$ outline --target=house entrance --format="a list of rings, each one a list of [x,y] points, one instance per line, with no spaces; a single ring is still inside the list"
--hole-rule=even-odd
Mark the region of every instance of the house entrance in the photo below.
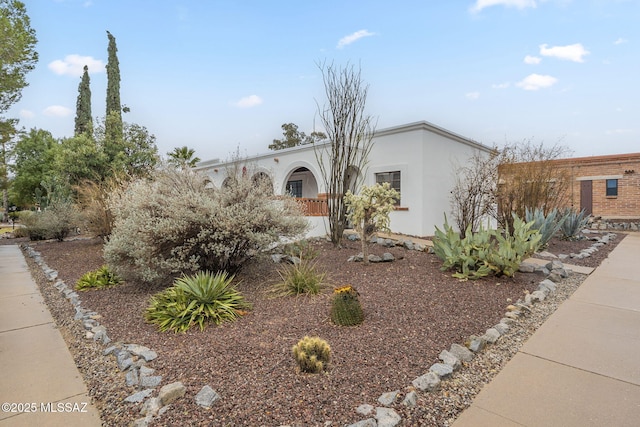
[[[580,182],[580,209],[585,211],[588,216],[592,214],[592,180],[585,180]]]

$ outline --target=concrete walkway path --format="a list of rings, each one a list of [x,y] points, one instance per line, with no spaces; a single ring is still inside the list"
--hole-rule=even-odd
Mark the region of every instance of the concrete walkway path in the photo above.
[[[640,422],[640,233],[628,234],[602,263],[583,283],[574,294],[557,309],[523,346],[510,362],[476,397],[472,405],[454,422],[453,427],[561,426],[565,427],[606,426],[637,426]]]
[[[0,246],[0,402],[2,406],[0,413],[0,427],[41,426],[51,427],[62,426],[100,426],[101,422],[96,408],[91,405],[85,384],[63,339],[29,271],[23,255],[18,246]]]

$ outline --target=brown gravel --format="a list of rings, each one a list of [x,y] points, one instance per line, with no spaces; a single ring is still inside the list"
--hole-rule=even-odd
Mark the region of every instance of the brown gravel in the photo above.
[[[473,334],[479,334],[499,321],[507,305],[537,287],[540,277],[530,274],[518,274],[513,278],[487,278],[482,280],[462,282],[439,270],[441,263],[434,255],[372,245],[372,253],[392,252],[398,259],[394,262],[368,265],[347,263],[346,259],[360,250],[360,243],[346,241],[342,249],[335,249],[325,242],[312,243],[318,252],[317,267],[326,272],[331,286],[351,284],[358,289],[366,317],[363,325],[349,328],[334,326],[328,319],[331,288],[318,297],[270,298],[267,291],[278,278],[276,265],[267,257],[249,263],[238,276],[238,288],[253,305],[253,310],[235,323],[177,334],[158,332],[155,327],[144,322],[143,315],[150,296],[159,290],[130,283],[115,288],[81,294],[83,307],[97,311],[112,341],[145,345],[158,353],[160,357],[147,365],[163,376],[163,384],[181,380],[187,386],[187,394],[151,425],[280,426],[317,426],[331,420],[333,426],[340,426],[364,419],[354,409],[363,402],[373,405],[383,392],[403,390],[434,363],[441,351]],[[80,325],[72,320],[74,311],[39,274],[37,278],[56,321],[65,329],[65,336],[106,425],[125,425],[139,417],[139,407],[121,401],[136,390],[125,386],[124,375],[118,372],[111,358],[101,356],[101,347],[84,339]],[[31,243],[70,286],[84,273],[102,266],[101,240],[81,240]],[[436,401],[439,394],[422,395],[416,409],[396,408],[402,413],[405,425],[445,425],[468,404],[481,385],[459,389],[463,397],[451,402]],[[330,371],[322,376],[297,373],[290,349],[303,335],[317,335],[330,342],[333,357]],[[205,385],[209,385],[223,397],[209,410],[199,408],[192,398]],[[578,252],[593,242],[553,242],[548,250],[553,253]],[[600,263],[621,239],[617,239],[579,264]],[[574,289],[581,281],[580,276],[574,275]]]

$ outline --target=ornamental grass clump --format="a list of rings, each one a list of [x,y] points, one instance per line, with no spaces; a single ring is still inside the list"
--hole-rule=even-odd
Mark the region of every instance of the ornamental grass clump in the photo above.
[[[349,285],[334,289],[330,316],[333,323],[340,326],[352,326],[361,324],[364,319],[363,311],[360,302],[358,298],[359,294],[355,288]]]
[[[198,325],[202,331],[206,324],[210,322],[217,325],[229,321],[233,321],[245,313],[250,306],[239,291],[232,286],[233,277],[224,272],[214,274],[207,272],[199,272],[190,276],[185,276],[175,281],[174,285],[153,296],[147,309],[145,315],[147,321],[157,325],[161,331],[186,332],[192,325]]]
[[[330,361],[331,353],[331,349],[328,343],[324,340],[318,337],[312,337],[306,336],[292,347],[292,352],[295,359],[301,372],[312,373],[321,373],[327,369]]]
[[[318,271],[315,263],[302,258],[300,261],[286,266],[277,271],[282,281],[274,285],[273,292],[278,296],[307,294],[316,295],[320,293],[324,286],[324,281],[326,273]]]
[[[77,282],[75,286],[75,290],[83,291],[91,289],[102,289],[107,287],[116,286],[122,282],[121,278],[110,270],[107,266],[103,266],[97,270],[85,273]]]

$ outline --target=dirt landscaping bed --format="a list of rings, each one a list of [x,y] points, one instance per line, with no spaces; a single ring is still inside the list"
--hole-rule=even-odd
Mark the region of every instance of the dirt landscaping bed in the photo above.
[[[236,322],[180,334],[158,332],[156,327],[145,322],[143,314],[150,296],[161,289],[129,283],[110,289],[81,293],[82,306],[99,313],[110,338],[115,342],[141,344],[156,351],[159,357],[147,365],[163,376],[162,385],[181,380],[187,388],[186,397],[172,404],[168,411],[153,421],[152,425],[277,426],[321,426],[330,420],[332,427],[345,425],[364,419],[354,409],[361,404],[374,404],[382,393],[395,390],[405,392],[413,379],[425,373],[430,365],[438,361],[438,354],[453,343],[462,343],[470,335],[482,333],[502,318],[506,306],[536,288],[542,278],[538,275],[517,273],[513,278],[487,278],[476,281],[460,281],[439,270],[441,263],[436,255],[371,244],[371,253],[392,252],[396,261],[367,265],[346,261],[361,250],[359,242],[345,241],[341,250],[326,242],[319,241],[311,243],[317,252],[317,268],[327,273],[328,288],[320,296],[274,297],[269,294],[270,287],[278,281],[277,266],[268,256],[253,259],[237,276],[237,287],[254,308]],[[49,306],[66,339],[106,425],[125,425],[140,417],[139,406],[122,402],[123,397],[138,391],[126,385],[112,358],[101,356],[101,346],[83,338],[81,326],[69,319],[73,312],[40,274],[34,273]],[[96,239],[78,239],[62,242],[30,243],[69,286],[73,286],[80,276],[103,265],[101,240]],[[329,342],[332,349],[332,364],[327,374],[315,375],[298,373],[290,349],[304,335],[317,335]],[[333,288],[348,284],[357,287],[365,314],[365,323],[356,327],[337,327],[329,321],[330,298]],[[399,407],[403,419],[411,419],[411,425],[445,425],[451,414]],[[206,384],[222,395],[210,410],[195,405],[194,396]],[[619,237],[588,258],[564,262],[595,267],[601,262],[623,237]],[[589,241],[569,242],[553,240],[547,249],[554,254],[576,252],[591,245]]]

